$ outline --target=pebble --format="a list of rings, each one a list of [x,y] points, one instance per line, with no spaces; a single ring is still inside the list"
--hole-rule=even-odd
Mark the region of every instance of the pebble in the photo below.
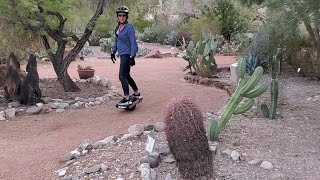
[[[272,163],[271,163],[267,161],[263,161],[260,166],[262,168],[268,170],[273,169],[273,167]]]

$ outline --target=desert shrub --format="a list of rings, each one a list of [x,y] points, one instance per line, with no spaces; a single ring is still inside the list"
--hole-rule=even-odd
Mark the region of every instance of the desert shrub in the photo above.
[[[157,43],[164,44],[166,39],[167,39],[167,35],[170,34],[172,28],[167,26],[165,22],[157,22],[153,24],[151,25],[153,26],[145,28],[144,30],[139,37],[139,41],[140,40],[144,42]]]

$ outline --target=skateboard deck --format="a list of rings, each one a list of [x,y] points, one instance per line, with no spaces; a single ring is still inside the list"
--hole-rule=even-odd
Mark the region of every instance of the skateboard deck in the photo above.
[[[129,101],[131,102],[131,104],[124,106],[119,106],[117,103],[116,107],[120,109],[124,109],[130,111],[134,110],[136,107],[136,105],[140,103],[143,99],[143,97],[141,96],[137,97],[129,98],[133,100]]]

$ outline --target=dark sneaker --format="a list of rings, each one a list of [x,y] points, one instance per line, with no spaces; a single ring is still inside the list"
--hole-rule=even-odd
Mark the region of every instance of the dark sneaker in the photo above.
[[[122,100],[118,102],[118,105],[121,106],[127,106],[133,103],[128,99],[124,98]]]

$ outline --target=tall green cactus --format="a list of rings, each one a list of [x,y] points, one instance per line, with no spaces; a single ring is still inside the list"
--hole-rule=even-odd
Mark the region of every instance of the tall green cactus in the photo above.
[[[272,79],[271,84],[270,93],[271,91],[271,106],[269,111],[267,104],[262,104],[261,107],[262,112],[264,116],[271,119],[275,119],[276,112],[278,101],[279,88],[278,81],[278,75],[280,72],[280,62],[277,58],[280,52],[280,49],[278,49],[277,52],[272,58],[269,63],[270,63],[270,70]]]
[[[263,68],[260,66],[257,67],[254,72],[250,77],[246,76],[246,63],[244,58],[240,58],[238,65],[238,72],[239,78],[238,85],[236,90],[232,96],[222,114],[220,121],[216,122],[218,121],[212,119],[209,125],[208,133],[210,140],[216,140],[218,137],[221,131],[229,121],[232,115],[242,114],[251,109],[255,102],[254,98],[256,98],[268,90],[268,85],[264,84],[257,88],[255,88],[259,82],[263,73]],[[243,105],[238,106],[243,100]]]
[[[186,49],[186,56],[183,56],[184,60],[185,58],[193,68],[198,76],[205,77],[211,77],[213,76],[212,67],[216,67],[218,65],[216,65],[214,57],[218,43],[216,39],[211,35],[204,32],[203,32],[200,37],[200,41],[198,41],[195,45],[193,41],[190,41]]]

